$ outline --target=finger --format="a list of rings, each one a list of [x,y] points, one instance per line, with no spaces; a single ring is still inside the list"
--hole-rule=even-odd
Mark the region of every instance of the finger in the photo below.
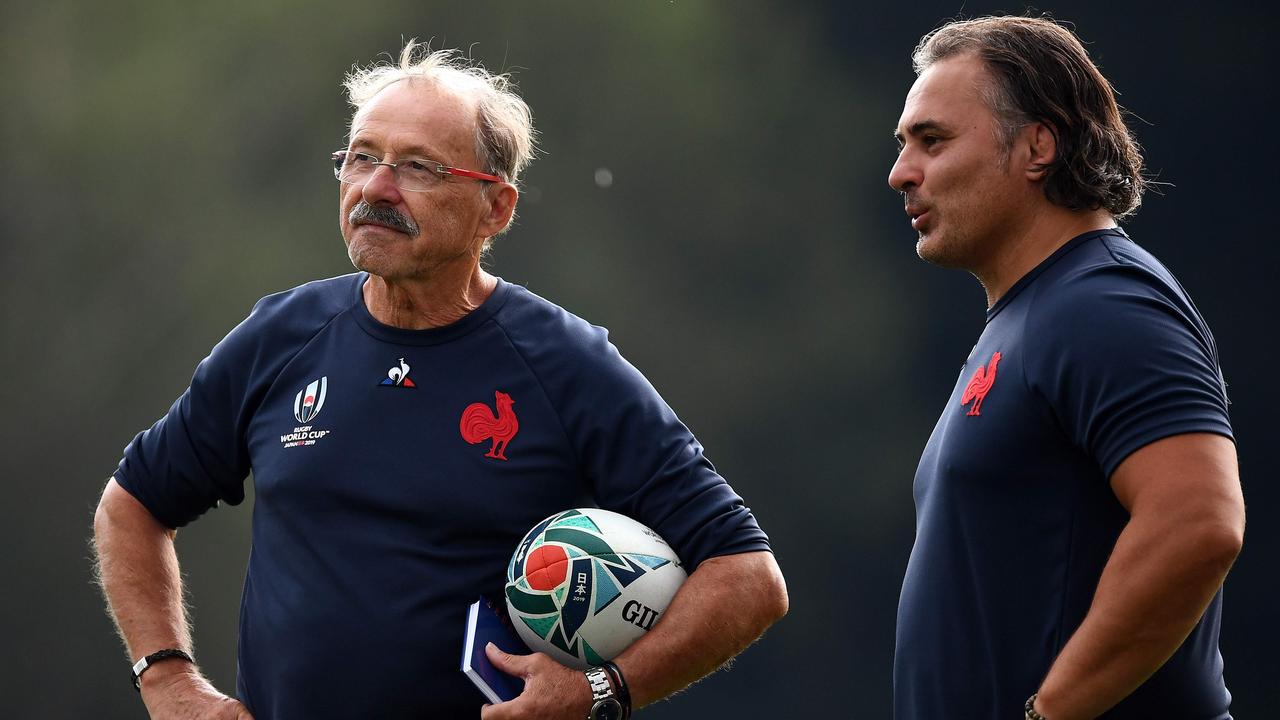
[[[523,678],[527,676],[528,656],[513,655],[505,652],[490,641],[485,648],[487,657],[496,668],[508,674]]]

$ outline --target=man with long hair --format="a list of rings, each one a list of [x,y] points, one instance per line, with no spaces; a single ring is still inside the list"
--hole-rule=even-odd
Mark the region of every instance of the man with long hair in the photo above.
[[[1141,156],[1107,82],[1072,32],[1046,18],[996,17],[949,23],[923,37],[913,57],[916,76],[895,133],[901,149],[888,183],[902,194],[922,259],[975,274],[987,293],[986,322],[924,451],[914,483],[918,530],[900,598],[894,676],[896,717],[901,718],[1128,718],[1229,718],[1229,702],[1218,645],[1222,583],[1243,542],[1244,511],[1225,390],[1213,337],[1185,291],[1167,269],[1116,225],[1137,210],[1145,187]]]

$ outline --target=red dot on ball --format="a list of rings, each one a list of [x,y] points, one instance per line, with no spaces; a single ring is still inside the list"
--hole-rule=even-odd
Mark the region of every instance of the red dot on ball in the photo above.
[[[532,589],[540,591],[550,591],[557,587],[565,580],[568,570],[568,559],[564,549],[556,545],[543,545],[530,552],[525,562],[525,575],[529,585]]]

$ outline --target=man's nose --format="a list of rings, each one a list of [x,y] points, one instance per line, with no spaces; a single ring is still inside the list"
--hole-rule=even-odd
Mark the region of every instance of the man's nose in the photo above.
[[[386,204],[394,205],[400,202],[401,198],[400,191],[396,184],[396,177],[393,167],[386,165],[377,165],[362,188],[362,198],[371,205]]]
[[[899,154],[888,176],[888,183],[890,187],[899,192],[904,192],[921,184],[922,175],[917,164],[912,162],[908,153],[904,152]]]

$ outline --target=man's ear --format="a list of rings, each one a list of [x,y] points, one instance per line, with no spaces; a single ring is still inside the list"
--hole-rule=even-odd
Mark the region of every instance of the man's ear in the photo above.
[[[1029,180],[1035,182],[1043,180],[1050,165],[1057,159],[1057,139],[1056,132],[1049,124],[1042,122],[1036,122],[1024,130],[1024,141],[1028,144],[1029,154],[1025,172]]]
[[[493,183],[488,188],[485,197],[487,204],[485,215],[481,219],[479,231],[483,237],[492,237],[504,230],[511,221],[513,217],[518,199],[518,191],[514,186],[508,183]]]

